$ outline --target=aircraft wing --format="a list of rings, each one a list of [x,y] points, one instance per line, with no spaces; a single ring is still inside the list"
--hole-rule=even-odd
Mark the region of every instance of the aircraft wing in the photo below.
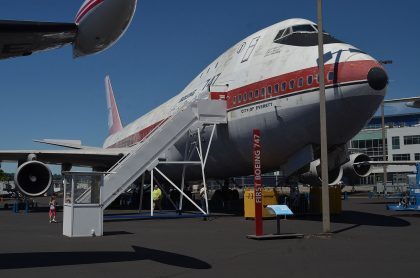
[[[129,152],[129,149],[86,149],[64,150],[8,150],[4,151],[0,150],[0,162],[8,162],[27,161],[29,155],[35,155],[37,161],[43,162],[47,164],[61,164],[68,163],[74,166],[97,167],[109,167],[116,163],[120,158]]]
[[[54,139],[45,139],[41,140],[32,140],[35,142],[43,144],[58,146],[66,148],[75,149],[92,149],[101,150],[101,148],[100,148],[89,146],[82,145],[80,140],[72,140]]]
[[[378,166],[395,165],[415,165],[419,163],[420,163],[420,161],[362,161],[364,162],[354,163],[354,165],[369,165]]]
[[[78,28],[76,24],[72,23],[35,22],[27,21],[22,21],[0,20],[0,59],[4,59],[12,57],[27,56],[35,52],[62,47],[67,44],[73,43],[76,37]]]

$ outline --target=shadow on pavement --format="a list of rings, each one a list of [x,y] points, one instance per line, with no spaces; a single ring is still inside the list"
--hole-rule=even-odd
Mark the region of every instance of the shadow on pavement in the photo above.
[[[168,265],[192,269],[210,269],[211,265],[201,260],[192,257],[164,251],[158,250],[135,246],[132,246],[133,250],[132,252],[101,251],[83,252],[44,252],[22,253],[8,253],[0,254],[0,269],[11,269],[30,268],[71,265],[94,264],[101,263],[149,260]]]
[[[331,222],[336,223],[351,224],[357,226],[365,225],[368,226],[377,226],[398,227],[409,226],[410,222],[394,216],[389,216],[364,212],[356,211],[342,211],[341,215],[335,215],[331,216]],[[317,221],[322,221],[322,215],[310,215],[306,216],[298,217],[298,219],[310,220]]]

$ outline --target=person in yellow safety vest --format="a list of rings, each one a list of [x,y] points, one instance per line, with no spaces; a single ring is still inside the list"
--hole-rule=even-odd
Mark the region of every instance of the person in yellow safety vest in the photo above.
[[[155,185],[152,193],[154,209],[160,211],[161,209],[162,193],[160,188],[156,185]]]

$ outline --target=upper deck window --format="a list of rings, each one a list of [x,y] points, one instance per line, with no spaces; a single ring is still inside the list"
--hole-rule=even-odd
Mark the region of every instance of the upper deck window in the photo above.
[[[254,98],[258,98],[259,96],[259,91],[257,88],[254,93]]]
[[[263,97],[264,99],[265,95],[265,88],[262,88],[261,91],[261,97]]]

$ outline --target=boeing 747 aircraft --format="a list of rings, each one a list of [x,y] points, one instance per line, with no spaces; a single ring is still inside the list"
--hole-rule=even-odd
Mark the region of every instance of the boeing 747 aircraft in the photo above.
[[[73,57],[78,57],[93,54],[105,50],[114,44],[123,34],[129,25],[133,17],[136,7],[137,0],[86,0],[81,7],[76,16],[74,23],[63,23],[41,22],[0,20],[0,59],[30,55],[35,52],[58,48],[68,44],[73,44]]]
[[[319,131],[319,78],[324,78],[326,83],[328,141],[330,184],[339,182],[344,170],[348,175],[365,176],[370,173],[371,165],[360,162],[371,160],[366,155],[354,154],[349,157],[346,150],[346,143],[359,132],[376,111],[384,98],[388,82],[388,77],[381,64],[365,52],[324,32],[325,75],[318,76],[317,24],[305,19],[290,19],[278,23],[257,32],[241,40],[203,69],[179,94],[125,127],[121,123],[110,81],[106,78],[110,133],[102,148],[83,146],[80,141],[44,140],[40,142],[70,148],[62,151],[50,150],[0,151],[0,161],[18,161],[18,167],[15,178],[16,184],[24,194],[35,196],[46,192],[51,183],[51,172],[46,164],[61,164],[64,171],[74,166],[86,166],[105,171],[110,168],[123,156],[131,151],[136,144],[148,136],[175,114],[179,108],[198,99],[207,98],[226,99],[227,124],[217,126],[211,151],[207,161],[206,176],[210,178],[225,178],[252,174],[251,139],[253,128],[260,128],[262,135],[262,172],[269,172],[281,169],[286,176],[298,177],[304,180],[319,181],[320,136]],[[184,160],[185,138],[166,151],[166,160]],[[190,167],[187,174],[189,180],[197,179],[202,169]],[[174,166],[165,166],[170,178],[179,175],[179,169]],[[202,132],[204,145],[209,143],[210,131],[205,126]]]

